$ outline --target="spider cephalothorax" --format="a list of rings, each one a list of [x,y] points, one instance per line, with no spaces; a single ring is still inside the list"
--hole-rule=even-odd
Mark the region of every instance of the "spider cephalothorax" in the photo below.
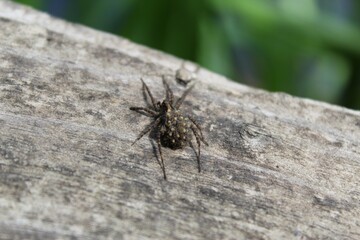
[[[129,109],[153,118],[153,122],[143,130],[133,144],[140,139],[146,134],[151,131],[153,131],[156,139],[161,161],[161,166],[163,171],[164,179],[166,179],[166,175],[162,152],[161,147],[167,147],[174,150],[177,149],[181,149],[188,145],[192,147],[192,138],[194,134],[198,147],[198,152],[196,153],[196,157],[198,165],[198,171],[201,172],[200,161],[200,150],[201,142],[208,145],[203,136],[202,131],[199,125],[191,116],[182,114],[179,109],[186,96],[191,90],[193,86],[187,89],[179,99],[175,103],[174,101],[173,92],[163,77],[163,82],[166,92],[166,98],[161,102],[156,103],[148,87],[142,79],[144,94],[149,96],[151,101],[151,107],[131,107]]]

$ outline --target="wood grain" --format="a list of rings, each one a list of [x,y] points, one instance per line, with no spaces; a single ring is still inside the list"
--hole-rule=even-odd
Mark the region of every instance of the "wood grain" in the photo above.
[[[183,112],[193,114],[203,127],[209,146],[202,148],[202,173],[198,173],[194,151],[189,148],[175,151],[163,149],[168,181],[163,181],[161,169],[154,153],[154,141],[147,136],[131,147],[131,143],[145,126],[150,123],[150,119],[130,111],[129,106],[140,106],[144,104],[140,78],[144,79],[159,101],[165,96],[160,76],[166,75],[176,97],[185,89],[174,80],[176,70],[183,64],[181,59],[132,43],[124,39],[57,19],[23,6],[0,0],[0,155],[0,239],[360,239],[360,112],[315,101],[297,98],[283,93],[271,93],[231,82],[223,77],[200,68],[195,88],[189,95],[182,108]],[[189,62],[189,68],[197,68]]]

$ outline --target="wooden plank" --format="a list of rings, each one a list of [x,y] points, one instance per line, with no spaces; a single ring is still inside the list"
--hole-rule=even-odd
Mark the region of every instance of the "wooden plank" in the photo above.
[[[165,74],[177,98],[186,89],[173,79],[182,60],[111,35],[49,17],[45,14],[7,1],[0,1],[0,163],[0,239],[63,239],[78,238],[103,239],[360,239],[360,112],[323,103],[294,97],[281,93],[270,93],[231,82],[220,76],[200,68],[194,89],[189,95],[182,108],[184,113],[191,114],[200,122],[210,146],[202,148],[202,172],[198,174],[194,151],[190,148],[175,151],[163,148],[168,181],[163,180],[161,169],[154,153],[155,141],[146,136],[133,146],[131,144],[140,132],[152,120],[128,110],[130,106],[144,106],[140,77],[144,79],[159,101],[165,96],[161,78]]]

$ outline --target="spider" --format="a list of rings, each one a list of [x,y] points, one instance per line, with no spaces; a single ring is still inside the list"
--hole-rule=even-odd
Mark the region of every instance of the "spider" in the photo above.
[[[196,79],[196,75],[197,73],[200,69],[201,68],[197,65],[196,69],[193,71],[191,71],[185,67],[185,62],[182,62],[182,64],[180,68],[176,71],[175,78],[177,81],[179,83],[184,86],[187,86],[187,84]]]
[[[183,149],[187,144],[193,149],[192,138],[192,134],[194,135],[197,143],[198,149],[195,153],[198,167],[198,172],[201,173],[200,158],[200,151],[201,141],[207,146],[209,145],[205,140],[200,126],[191,116],[183,114],[179,109],[185,98],[192,89],[194,85],[187,89],[177,101],[174,101],[173,93],[163,75],[163,83],[166,93],[165,99],[161,102],[159,100],[156,104],[154,98],[145,82],[141,79],[143,86],[143,92],[146,99],[146,92],[151,100],[151,107],[130,107],[131,110],[152,118],[153,120],[145,129],[144,128],[132,144],[133,145],[145,135],[151,131],[153,131],[156,140],[161,162],[161,166],[164,179],[167,179],[163,157],[162,150],[162,146],[175,150],[178,149]]]

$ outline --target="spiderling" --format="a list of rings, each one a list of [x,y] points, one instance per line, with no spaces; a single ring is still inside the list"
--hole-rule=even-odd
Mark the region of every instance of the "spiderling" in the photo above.
[[[179,84],[184,85],[182,86],[187,86],[190,82],[196,79],[197,72],[201,69],[200,68],[198,65],[194,71],[191,71],[185,67],[185,62],[182,62],[182,64],[180,68],[176,71],[175,78]]]
[[[194,118],[189,115],[184,115],[179,109],[185,98],[193,88],[194,84],[184,92],[180,98],[175,101],[173,93],[163,76],[163,83],[166,94],[165,99],[161,102],[159,101],[156,103],[153,96],[145,82],[141,79],[145,96],[148,95],[151,101],[150,107],[130,107],[131,110],[152,118],[153,120],[148,126],[144,128],[132,144],[133,145],[145,135],[151,131],[153,131],[157,144],[158,152],[159,152],[164,179],[167,179],[163,157],[162,151],[162,147],[166,147],[174,150],[181,149],[188,145],[193,148],[192,140],[194,135],[198,148],[195,152],[199,173],[201,172],[200,159],[201,142],[208,146],[208,144],[205,140],[200,125],[195,120]]]

